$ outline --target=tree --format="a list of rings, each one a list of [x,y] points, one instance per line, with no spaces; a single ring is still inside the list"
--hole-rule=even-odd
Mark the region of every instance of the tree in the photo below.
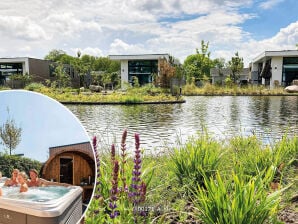
[[[176,68],[170,64],[170,63],[165,60],[161,60],[160,63],[160,73],[154,81],[155,83],[155,85],[157,85],[163,88],[169,88],[170,86],[170,81],[174,76],[175,78],[176,72]]]
[[[243,58],[239,56],[238,52],[236,52],[234,58],[233,56],[229,62],[228,61],[228,66],[231,70],[231,75],[230,73],[231,78],[233,81],[233,83],[237,83],[235,82],[239,79],[241,71],[242,71],[244,66],[243,59]]]
[[[106,85],[112,82],[111,75],[111,73],[103,73],[102,76],[102,80],[104,88],[105,91],[106,89]]]
[[[64,54],[65,56],[66,54],[66,52],[62,50],[60,50],[54,49],[50,51],[44,58],[44,59],[49,60],[56,62],[58,62]]]
[[[193,77],[197,80],[201,80],[210,77],[210,70],[213,64],[211,59],[210,58],[210,53],[208,50],[209,46],[209,42],[205,43],[203,39],[201,42],[201,47],[200,51],[197,47],[196,52],[196,54],[190,55],[185,59],[183,66],[186,72],[187,78],[189,80],[193,78]]]
[[[215,68],[222,69],[226,66],[225,59],[226,58],[224,58],[220,57],[222,58],[217,58],[213,60],[213,65]]]
[[[8,148],[10,156],[12,153],[12,152],[20,142],[21,140],[21,136],[22,128],[18,128],[15,123],[13,119],[8,119],[5,124],[4,123],[2,127],[0,127],[0,137],[2,140],[2,144]]]
[[[54,74],[56,78],[56,82],[55,80],[56,84],[57,82],[58,88],[65,87],[69,86],[71,82],[71,80],[69,74],[64,70],[66,69],[64,65],[61,63],[60,63],[55,67]]]

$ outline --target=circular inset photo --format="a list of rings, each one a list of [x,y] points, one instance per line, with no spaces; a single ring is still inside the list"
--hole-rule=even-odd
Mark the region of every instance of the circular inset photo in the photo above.
[[[0,215],[0,223],[4,224],[9,223],[15,224],[24,223],[28,224],[33,223],[47,224],[78,223],[82,218],[92,197],[96,173],[95,158],[89,136],[79,121],[66,107],[54,100],[44,95],[28,91],[18,90],[0,91]]]

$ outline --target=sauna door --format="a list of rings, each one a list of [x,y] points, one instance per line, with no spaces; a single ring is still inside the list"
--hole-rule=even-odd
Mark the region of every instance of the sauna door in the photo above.
[[[60,158],[60,182],[63,183],[73,184],[73,159],[71,158]]]

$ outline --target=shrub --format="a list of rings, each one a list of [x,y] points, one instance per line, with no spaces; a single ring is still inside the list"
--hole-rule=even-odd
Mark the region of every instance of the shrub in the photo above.
[[[0,156],[0,171],[1,171],[3,176],[10,177],[13,169],[19,169],[20,171],[24,171],[28,174],[30,169],[35,169],[39,171],[41,169],[42,165],[39,161],[33,160],[28,158],[16,156],[14,155],[2,155],[4,156]]]
[[[42,83],[38,83],[35,82],[31,83],[29,85],[25,86],[24,90],[25,89],[31,91],[41,91],[41,89],[45,87]]]

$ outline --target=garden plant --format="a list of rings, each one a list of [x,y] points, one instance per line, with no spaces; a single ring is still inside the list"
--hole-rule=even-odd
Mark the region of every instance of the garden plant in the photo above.
[[[132,156],[126,146],[125,141],[127,134],[126,130],[122,137],[120,151],[113,144],[108,153],[98,153],[96,137],[93,141],[98,163],[97,184],[95,194],[85,218],[86,223],[221,223],[225,224],[248,223],[272,223],[279,224],[283,223],[289,211],[297,218],[297,205],[295,201],[295,195],[298,189],[297,170],[298,140],[297,136],[290,137],[286,134],[276,141],[266,145],[254,135],[248,136],[235,136],[231,139],[219,140],[213,138],[205,131],[191,138],[184,144],[177,145],[174,150],[165,146],[165,150],[157,155],[148,154],[142,155],[140,147],[139,134],[135,134],[135,150]]]

